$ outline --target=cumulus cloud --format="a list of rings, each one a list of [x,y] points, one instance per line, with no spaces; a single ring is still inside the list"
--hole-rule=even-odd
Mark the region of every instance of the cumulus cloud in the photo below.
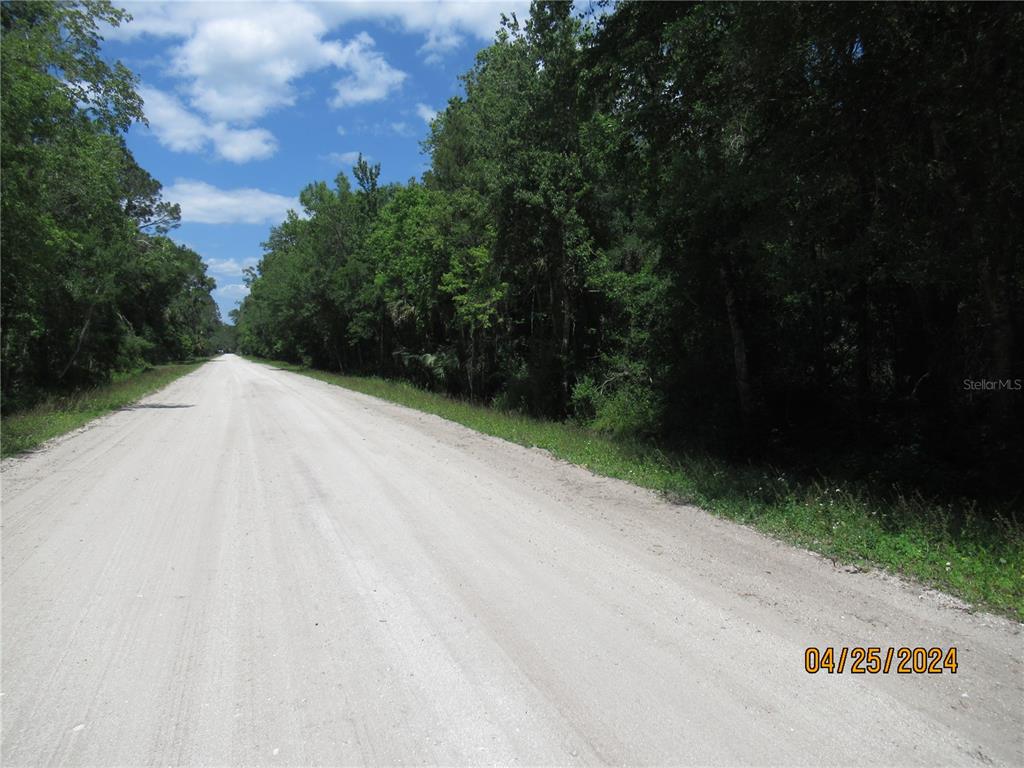
[[[362,20],[377,20],[395,22],[407,33],[423,35],[424,42],[419,52],[428,56],[445,53],[462,44],[467,36],[485,42],[493,38],[502,13],[509,15],[515,12],[520,19],[527,18],[530,0],[512,0],[472,2],[380,2],[376,0],[363,0],[363,2],[325,3],[321,11],[328,23],[341,23]]]
[[[236,284],[228,284],[214,290],[213,293],[219,298],[226,300],[240,300],[249,294],[249,288],[244,284],[238,283]]]
[[[301,208],[298,199],[253,188],[221,189],[202,181],[190,179],[178,179],[164,191],[164,199],[181,204],[181,220],[186,223],[225,224],[243,223],[248,224],[276,224],[283,220],[290,209],[298,212]]]
[[[333,64],[338,65],[345,54],[343,46],[336,42],[323,40],[328,28],[311,7],[294,4],[254,4],[245,6],[243,14],[238,6],[224,5],[226,14],[219,18],[201,18],[183,44],[174,50],[172,72],[187,80],[193,105],[214,119],[247,122],[261,117],[273,109],[294,104],[295,94],[292,83],[297,77]]]
[[[211,259],[207,260],[208,270],[211,274],[223,276],[241,276],[244,269],[258,264],[258,259],[254,258],[239,260],[232,258],[227,259]]]
[[[211,125],[209,129],[209,135],[218,155],[232,162],[241,163],[256,159],[264,159],[274,154],[278,148],[276,140],[271,132],[263,128],[241,129],[229,128],[224,122]]]
[[[384,99],[404,82],[407,75],[389,64],[365,31],[345,42],[327,37],[332,27],[340,23],[328,13],[327,4],[267,3],[198,3],[144,4],[131,6],[137,20],[119,29],[106,32],[109,36],[122,38],[143,34],[182,39],[180,44],[172,48],[169,74],[181,78],[191,106],[213,121],[247,125],[275,109],[293,105],[297,97],[294,82],[306,74],[328,68],[337,69],[346,75],[335,82],[330,104],[337,107]]]
[[[191,34],[200,18],[217,15],[217,10],[214,3],[146,2],[126,2],[118,3],[132,14],[132,21],[117,28],[104,27],[101,31],[103,37],[109,39],[131,39],[144,35],[159,37],[183,37]]]
[[[258,128],[243,129],[230,127],[224,122],[209,122],[192,112],[174,96],[151,87],[142,86],[138,90],[144,101],[144,109],[154,135],[162,145],[175,152],[201,152],[211,145],[217,155],[232,162],[239,163],[270,157],[277,151],[277,141],[269,130]]]
[[[425,56],[424,61],[429,64],[438,64],[443,61],[444,54],[456,49],[463,43],[463,37],[452,28],[434,28],[426,32],[426,41],[420,48],[418,52]]]
[[[336,37],[337,28],[362,21],[384,22],[423,38],[419,54],[434,62],[472,37],[484,42],[492,37],[501,13],[515,11],[524,17],[528,4],[525,0],[506,0],[502,2],[385,2],[358,0],[342,3],[127,2],[133,21],[119,28],[103,30],[104,36],[119,40],[149,35],[174,41],[166,74],[177,79],[176,90],[185,97],[183,102],[168,96],[169,102],[148,105],[152,128],[159,139],[178,151],[197,152],[212,148],[220,157],[239,163],[272,155],[277,144],[270,132],[251,126],[269,112],[296,104],[298,80],[313,72],[327,70],[338,72],[327,101],[334,109],[387,99],[405,83],[407,74],[389,63],[365,31],[346,39]]]
[[[429,125],[437,115],[438,111],[423,103],[417,103],[416,108],[416,113],[423,121]]]
[[[302,4],[293,2],[274,4],[279,12],[290,19],[292,15],[312,14],[318,17],[327,29],[334,29],[344,24],[362,21],[382,21],[396,24],[406,33],[422,35],[424,41],[419,51],[428,58],[446,53],[464,42],[466,37],[472,37],[483,43],[492,39],[502,13],[509,15],[516,13],[521,20],[527,18],[529,0],[503,0],[499,2],[381,2],[377,0],[353,0],[348,2]],[[231,3],[165,2],[122,2],[135,18],[132,22],[117,29],[103,31],[106,38],[125,39],[143,35],[184,38],[194,34],[201,25],[220,19],[241,17],[240,5]],[[245,4],[244,16],[261,15],[269,8],[260,4]]]
[[[374,39],[363,31],[344,46],[335,46],[331,61],[341,68],[349,70],[351,74],[334,84],[335,94],[329,103],[334,109],[366,102],[383,100],[407,78],[407,74],[391,66],[378,51],[374,50]]]

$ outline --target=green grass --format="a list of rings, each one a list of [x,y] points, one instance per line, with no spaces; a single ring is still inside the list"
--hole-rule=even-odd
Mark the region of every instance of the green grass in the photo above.
[[[110,384],[59,396],[54,396],[32,407],[3,417],[0,421],[0,455],[5,457],[29,450],[52,438],[73,430],[100,416],[130,404],[153,392],[162,388],[178,378],[195,370],[203,364],[204,361],[162,365],[132,372],[116,374]]]
[[[469,403],[422,390],[404,382],[340,375],[267,360],[256,360],[327,382],[446,418],[480,432],[526,446],[541,447],[557,457],[601,474],[662,492],[672,500],[694,504],[717,515],[745,524],[778,538],[852,565],[881,567],[955,594],[975,605],[1024,620],[1024,534],[1020,524],[996,513],[978,514],[970,500],[941,503],[918,496],[879,498],[850,483],[802,482],[766,467],[740,466],[704,455],[669,454],[650,444],[617,440],[571,424],[540,420]]]

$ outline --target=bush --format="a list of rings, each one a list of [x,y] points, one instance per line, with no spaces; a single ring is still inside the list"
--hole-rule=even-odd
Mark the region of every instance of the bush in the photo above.
[[[502,413],[530,413],[532,382],[529,368],[525,361],[517,357],[508,362],[509,373],[503,388],[492,400],[491,406]]]
[[[113,369],[117,371],[130,371],[148,367],[149,357],[155,346],[152,341],[138,335],[128,328],[126,335],[121,339]]]
[[[602,385],[597,385],[592,377],[584,376],[574,387],[572,395],[573,414],[577,421],[600,432],[618,437],[651,437],[657,433],[663,417],[663,400],[650,383],[634,378],[607,379]]]
[[[454,350],[448,346],[434,352],[420,353],[411,353],[405,350],[399,350],[393,353],[394,358],[403,376],[410,379],[420,385],[434,391],[444,391],[449,383],[458,377],[459,371],[459,360]]]

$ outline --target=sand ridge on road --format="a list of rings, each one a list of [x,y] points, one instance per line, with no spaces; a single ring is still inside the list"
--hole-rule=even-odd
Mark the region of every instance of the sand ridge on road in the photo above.
[[[2,761],[4,765],[392,765],[567,764],[728,765],[1024,765],[1024,646],[1019,623],[963,610],[898,579],[843,572],[821,558],[634,487],[415,411],[226,354],[142,401],[40,451],[2,464]],[[803,649],[808,646],[958,646],[957,675],[808,675],[803,668]]]

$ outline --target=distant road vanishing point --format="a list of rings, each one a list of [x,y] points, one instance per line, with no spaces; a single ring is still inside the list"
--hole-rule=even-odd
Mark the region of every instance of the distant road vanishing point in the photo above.
[[[952,601],[882,575],[844,572],[829,561],[639,489],[440,419],[227,354],[136,405],[2,467],[2,760],[4,765],[592,765],[1024,765],[1024,656],[1020,623],[959,609]],[[958,647],[957,674],[807,674],[803,655],[806,647]]]

